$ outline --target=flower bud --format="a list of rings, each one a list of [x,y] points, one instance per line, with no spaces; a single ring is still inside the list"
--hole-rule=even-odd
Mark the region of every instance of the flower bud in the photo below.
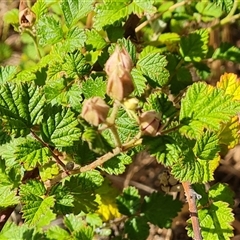
[[[84,101],[81,115],[86,121],[92,125],[97,126],[102,123],[105,122],[106,119],[110,108],[105,102],[102,98],[98,97],[94,97]]]
[[[36,17],[35,13],[32,12],[28,7],[26,1],[22,0],[20,0],[19,9],[19,23],[21,27],[25,27],[26,28],[31,27],[34,23],[36,19]]]
[[[114,52],[110,57],[106,63],[105,65],[105,69],[108,76],[109,77],[107,87],[107,94],[113,98],[118,100],[121,101],[126,97],[127,97],[131,94],[134,89],[134,84],[133,86],[132,78],[130,73],[131,69],[132,71],[133,63],[130,56],[124,47],[121,50],[119,46],[117,46]]]
[[[129,110],[136,110],[138,106],[139,101],[138,100],[137,98],[130,98],[125,101],[124,102],[124,106]]]
[[[155,136],[160,133],[161,127],[161,117],[154,111],[149,111],[142,113],[140,117],[139,118],[140,122],[141,130],[145,135]]]

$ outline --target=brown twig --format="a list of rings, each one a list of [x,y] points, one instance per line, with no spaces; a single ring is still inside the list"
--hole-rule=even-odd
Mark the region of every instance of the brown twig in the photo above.
[[[15,205],[14,207],[11,207],[13,206],[9,207],[1,211],[0,212],[0,231],[1,231],[8,219],[14,210],[15,209]]]
[[[197,209],[196,202],[196,194],[192,188],[190,183],[188,182],[182,182],[182,187],[183,185],[184,190],[187,200],[189,206],[189,210],[191,218],[193,229],[193,239],[196,240],[202,240],[201,230],[199,222]]]
[[[31,133],[33,137],[43,145],[43,146],[48,148],[56,162],[58,164],[62,167],[66,174],[69,175],[68,170],[67,170],[65,165],[60,159],[53,151],[48,144],[43,141],[32,129],[31,132]]]

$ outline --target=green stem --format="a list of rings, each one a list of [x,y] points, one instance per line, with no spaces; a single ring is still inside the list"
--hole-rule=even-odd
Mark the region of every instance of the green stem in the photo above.
[[[36,51],[39,59],[40,61],[42,57],[40,52],[38,43],[36,37],[32,32],[31,30],[28,30],[25,32],[29,32],[28,33],[31,37],[33,40]]]

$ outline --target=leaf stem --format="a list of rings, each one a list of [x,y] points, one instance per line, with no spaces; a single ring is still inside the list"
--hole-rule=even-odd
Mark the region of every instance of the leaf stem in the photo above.
[[[48,148],[51,153],[57,164],[61,166],[66,174],[69,175],[69,173],[65,165],[60,159],[53,151],[48,144],[43,141],[32,129],[31,132],[31,133],[33,137],[43,145],[43,146]]]
[[[189,206],[189,210],[191,218],[193,230],[193,239],[196,240],[201,240],[203,239],[201,234],[201,230],[199,222],[197,209],[196,202],[196,197],[190,183],[188,182],[182,182],[182,187],[183,185],[184,190],[187,200]]]

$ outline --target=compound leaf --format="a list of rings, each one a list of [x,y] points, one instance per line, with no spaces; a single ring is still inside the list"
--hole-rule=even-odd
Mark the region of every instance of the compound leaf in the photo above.
[[[56,106],[51,107],[50,105],[46,110],[44,115],[43,117],[43,121],[41,125],[41,134],[44,141],[50,144],[52,144],[59,147],[66,146],[72,146],[74,141],[75,141],[79,140],[80,134],[80,130],[77,126],[78,122],[73,112],[68,108],[64,108]]]

